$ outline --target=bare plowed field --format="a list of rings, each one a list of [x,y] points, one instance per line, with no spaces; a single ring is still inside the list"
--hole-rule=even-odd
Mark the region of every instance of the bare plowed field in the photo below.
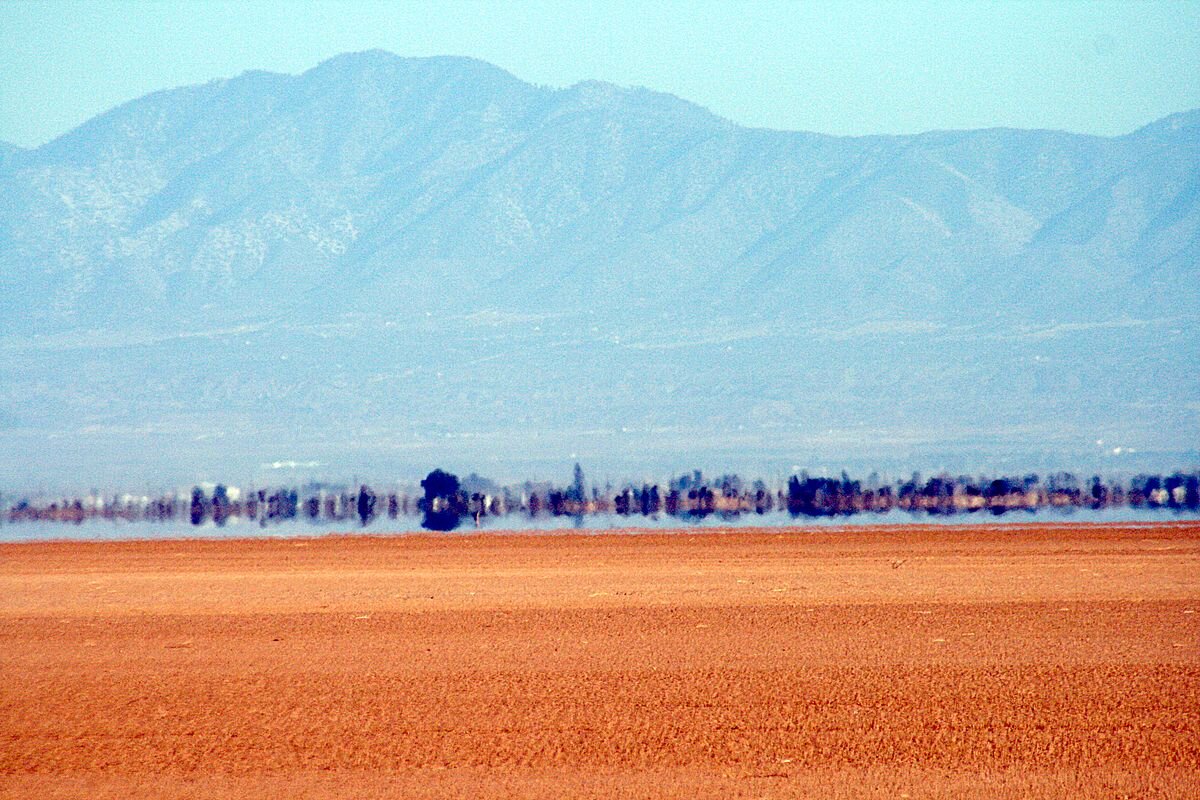
[[[580,797],[1138,797],[1200,797],[1200,524],[1136,526],[925,527],[686,534],[397,537],[290,540],[14,544],[0,546],[0,797]]]

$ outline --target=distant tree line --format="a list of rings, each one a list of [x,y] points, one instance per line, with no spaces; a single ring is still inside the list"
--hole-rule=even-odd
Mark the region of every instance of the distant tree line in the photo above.
[[[1163,475],[1140,474],[1126,481],[1105,480],[1097,475],[1083,481],[1067,471],[1041,476],[953,476],[944,473],[925,479],[916,473],[906,479],[886,483],[873,474],[864,483],[843,473],[838,477],[815,477],[802,472],[773,487],[759,479],[748,483],[733,473],[708,480],[699,470],[674,477],[663,486],[653,483],[589,486],[578,463],[570,484],[561,487],[547,481],[502,487],[473,473],[463,479],[437,468],[422,479],[420,491],[378,491],[365,484],[354,488],[311,485],[306,487],[242,490],[219,484],[208,489],[198,486],[183,494],[173,492],[155,496],[123,494],[41,500],[0,496],[0,522],[13,523],[40,521],[75,523],[98,519],[119,522],[183,522],[224,526],[233,520],[254,522],[262,526],[290,520],[368,525],[382,516],[392,520],[420,515],[424,528],[449,531],[468,521],[478,527],[485,519],[513,515],[581,518],[586,515],[703,517],[786,512],[795,517],[828,517],[899,511],[930,515],[986,514],[995,515],[1051,509],[1165,509],[1194,512],[1200,509],[1200,472]]]

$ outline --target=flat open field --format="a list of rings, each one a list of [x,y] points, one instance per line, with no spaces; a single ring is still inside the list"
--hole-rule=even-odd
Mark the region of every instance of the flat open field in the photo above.
[[[1200,524],[1110,526],[897,527],[690,534],[425,536],[291,540],[0,544],[0,796],[11,797],[913,797],[1200,797]]]

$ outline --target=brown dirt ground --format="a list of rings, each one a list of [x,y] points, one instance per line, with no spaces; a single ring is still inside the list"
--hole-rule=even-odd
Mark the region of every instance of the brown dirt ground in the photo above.
[[[0,797],[671,797],[1200,797],[1200,523],[1110,526],[907,527],[620,535],[510,535],[357,537],[287,540],[0,544]]]

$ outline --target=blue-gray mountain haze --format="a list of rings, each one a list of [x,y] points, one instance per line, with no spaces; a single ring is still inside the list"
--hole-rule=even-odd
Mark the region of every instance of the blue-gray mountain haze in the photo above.
[[[436,465],[505,477],[565,477],[576,459],[613,479],[702,467],[784,473],[798,465],[814,469],[1165,469],[1196,464],[1200,431],[1200,110],[1178,114],[1117,138],[1003,129],[853,138],[742,128],[673,96],[591,82],[558,91],[532,86],[491,65],[464,58],[408,59],[372,51],[336,57],[299,76],[257,73],[153,94],[126,104],[35,150],[0,144],[0,441],[5,450],[0,485],[56,487],[351,476],[412,479]]]

